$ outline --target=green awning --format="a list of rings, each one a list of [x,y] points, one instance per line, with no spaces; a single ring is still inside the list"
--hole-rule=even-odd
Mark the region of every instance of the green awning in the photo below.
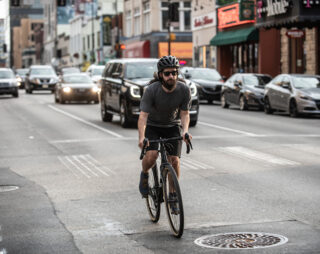
[[[258,41],[259,39],[259,34],[258,30],[254,27],[248,27],[250,28],[245,28],[236,30],[221,32],[219,32],[211,39],[210,44],[216,46],[226,45],[239,43],[247,41]]]

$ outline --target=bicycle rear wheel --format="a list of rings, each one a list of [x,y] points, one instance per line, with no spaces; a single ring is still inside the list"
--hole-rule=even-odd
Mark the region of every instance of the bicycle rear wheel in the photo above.
[[[147,207],[150,217],[151,221],[156,222],[158,222],[160,215],[161,207],[161,203],[160,198],[162,194],[160,188],[159,184],[159,180],[157,166],[156,164],[149,172],[149,193],[146,199],[146,203]]]
[[[166,206],[167,215],[170,226],[173,233],[175,237],[179,238],[182,236],[184,228],[184,215],[182,197],[178,180],[175,171],[172,166],[169,164],[165,166],[163,172],[163,193]]]

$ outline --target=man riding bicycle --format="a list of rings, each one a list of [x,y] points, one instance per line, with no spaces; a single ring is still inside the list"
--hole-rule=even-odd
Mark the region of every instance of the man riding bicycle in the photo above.
[[[189,121],[190,123],[189,111],[191,100],[190,90],[183,80],[178,79],[179,62],[177,58],[173,56],[164,56],[157,63],[158,72],[154,80],[151,81],[145,91],[140,104],[140,114],[138,122],[139,140],[139,147],[142,148],[145,137],[150,140],[162,138],[169,138],[182,136],[186,144],[185,134],[188,133]],[[143,197],[148,197],[148,171],[156,162],[158,155],[158,143],[152,143],[147,145],[146,154],[142,161],[142,171],[140,177],[139,190]],[[168,153],[168,160],[175,169],[178,179],[180,175],[180,163],[182,140],[171,141],[167,149]],[[191,141],[192,137],[189,133],[189,138]]]

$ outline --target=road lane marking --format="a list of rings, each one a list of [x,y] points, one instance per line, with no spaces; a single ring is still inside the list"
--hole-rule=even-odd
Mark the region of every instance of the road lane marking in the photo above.
[[[202,162],[197,161],[193,159],[183,157],[181,160],[181,163],[182,167],[190,168],[195,170],[204,169],[214,169],[214,167],[210,165],[206,164]]]
[[[99,161],[98,161],[89,154],[84,155],[87,157],[88,161],[90,161],[90,160],[94,162],[95,163],[95,167],[100,171],[105,172],[102,174],[106,174],[109,175],[104,171],[102,170],[105,169],[110,173],[114,175],[116,175],[116,173],[109,168],[103,165],[101,165]]]
[[[248,136],[257,137],[261,136],[260,135],[248,132],[238,130],[225,127],[212,124],[199,121],[198,120],[198,124],[199,124],[210,127],[218,129],[222,129],[223,130],[237,133],[242,134]]]
[[[112,170],[105,166],[104,166],[89,154],[79,154],[81,155],[76,155],[62,156],[64,157],[58,156],[59,161],[72,172],[75,176],[80,177],[79,174],[84,176],[88,178],[94,177],[98,177],[103,176],[108,177],[111,175],[115,175],[115,174]]]
[[[231,154],[250,159],[269,163],[278,165],[287,166],[293,166],[300,165],[300,163],[282,158],[269,154],[264,153],[259,151],[251,150],[251,149],[239,146],[236,146],[232,147],[219,147],[218,150]]]
[[[76,120],[88,125],[101,131],[105,132],[118,138],[122,138],[123,136],[117,133],[101,127],[97,125],[83,119],[79,117],[67,112],[57,108],[51,105],[48,105],[48,107],[58,112]]]

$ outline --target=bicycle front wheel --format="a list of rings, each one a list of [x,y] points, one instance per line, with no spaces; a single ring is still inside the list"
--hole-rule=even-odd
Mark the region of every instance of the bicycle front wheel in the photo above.
[[[175,171],[172,166],[169,164],[162,170],[163,174],[163,193],[166,206],[167,215],[170,226],[173,233],[175,237],[179,238],[182,236],[184,228],[184,215],[182,197],[178,180]]]
[[[149,193],[146,199],[146,203],[147,207],[150,217],[151,221],[156,222],[158,222],[160,215],[161,207],[161,203],[160,199],[162,194],[160,190],[158,173],[157,166],[156,164],[149,172],[149,178],[148,182],[149,186]]]

